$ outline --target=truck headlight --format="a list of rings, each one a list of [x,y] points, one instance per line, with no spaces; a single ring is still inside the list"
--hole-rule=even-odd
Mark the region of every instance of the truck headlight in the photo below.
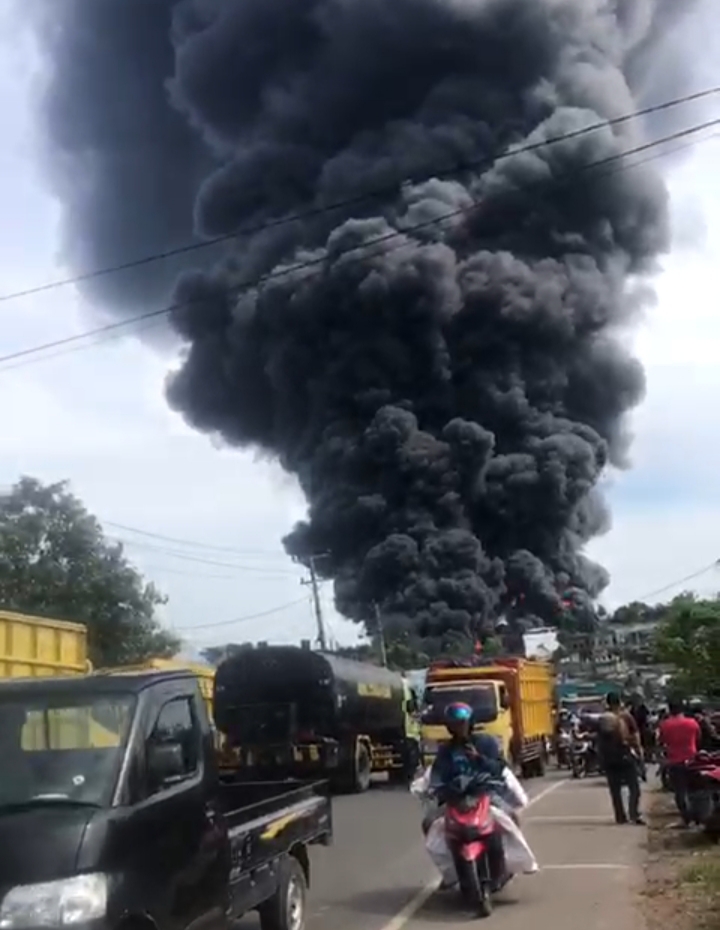
[[[107,903],[107,877],[102,874],[86,874],[56,881],[14,887],[5,895],[0,906],[0,930],[23,930],[27,928],[71,926],[94,920],[105,916]]]

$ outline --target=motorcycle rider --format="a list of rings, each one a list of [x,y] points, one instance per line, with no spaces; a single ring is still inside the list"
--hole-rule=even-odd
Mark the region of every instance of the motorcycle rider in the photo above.
[[[430,775],[430,784],[442,804],[449,792],[476,777],[487,782],[488,786],[500,799],[510,803],[512,798],[503,778],[504,762],[497,742],[488,734],[473,734],[473,712],[470,706],[461,702],[454,702],[445,709],[445,725],[452,738],[439,747]],[[491,871],[501,881],[505,878],[506,870],[502,839],[496,833],[488,852],[491,863]],[[444,881],[441,888],[447,888],[451,885]]]

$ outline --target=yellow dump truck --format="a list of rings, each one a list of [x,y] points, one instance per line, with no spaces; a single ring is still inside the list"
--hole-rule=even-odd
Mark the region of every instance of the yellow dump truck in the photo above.
[[[215,673],[215,668],[197,663],[187,662],[180,659],[156,659],[148,659],[143,663],[104,670],[111,674],[115,674],[127,672],[158,671],[170,671],[179,670],[192,672],[198,680],[199,686],[207,708],[210,721],[213,720],[212,706],[213,698],[213,684]]]
[[[93,671],[87,652],[87,630],[85,625],[0,610],[0,679],[76,675],[84,675]],[[26,747],[36,749],[69,746],[76,748],[115,745],[119,731],[112,720],[103,721],[105,726],[95,719],[90,719],[81,707],[59,717],[41,718],[28,711],[27,724],[23,731],[23,742]],[[99,670],[108,674],[116,674],[146,671],[188,670],[195,674],[212,720],[212,701],[214,669],[209,666],[173,659],[151,659],[138,665]]]
[[[0,678],[23,678],[87,674],[91,669],[87,653],[87,632],[84,625],[48,619],[6,611],[0,611]]]
[[[434,664],[428,671],[422,714],[422,751],[426,765],[431,762],[440,743],[449,738],[444,723],[444,712],[448,704],[459,701],[469,704],[474,710],[476,732],[483,732],[494,737],[506,758],[525,777],[543,775],[553,731],[553,707],[554,675],[551,663],[524,658],[444,660]]]
[[[93,669],[87,655],[87,631],[84,625],[0,610],[0,679],[38,677],[78,676],[89,673]],[[107,720],[100,721],[91,716],[88,708],[79,706],[58,711],[37,710],[30,707],[26,709],[26,721],[22,731],[22,745],[25,750],[40,750],[52,748],[98,748],[117,745],[122,721]]]

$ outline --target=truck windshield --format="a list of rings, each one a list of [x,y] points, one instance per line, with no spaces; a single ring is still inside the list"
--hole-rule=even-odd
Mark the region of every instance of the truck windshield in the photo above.
[[[132,717],[135,698],[127,694],[119,695],[86,696],[77,701],[66,696],[48,695],[32,702],[0,700],[0,758],[2,762],[0,781],[0,810],[30,804],[73,803],[106,806],[112,797]]]
[[[497,719],[498,713],[498,705],[495,687],[489,684],[485,685],[476,684],[465,687],[445,688],[427,688],[424,697],[425,706],[422,712],[422,723],[430,725],[444,724],[444,716],[446,708],[451,704],[457,702],[466,703],[473,708],[475,723],[490,723]]]

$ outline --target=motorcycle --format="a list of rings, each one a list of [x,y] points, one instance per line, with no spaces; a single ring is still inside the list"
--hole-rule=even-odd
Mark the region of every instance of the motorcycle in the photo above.
[[[445,799],[444,823],[446,840],[453,859],[462,895],[479,916],[485,918],[490,916],[493,908],[492,895],[502,889],[511,878],[506,866],[502,840],[492,813],[490,792],[475,783],[462,792],[449,794]]]
[[[556,754],[556,759],[558,768],[570,767],[571,746],[572,742],[571,734],[566,731],[561,731],[557,737]]]
[[[695,758],[686,764],[686,773],[689,809],[693,821],[704,828],[705,833],[715,842],[720,841],[720,751],[713,752],[701,751]]]
[[[597,757],[593,740],[585,735],[574,738],[571,748],[571,756],[570,765],[572,777],[575,778],[586,777],[597,769]]]

